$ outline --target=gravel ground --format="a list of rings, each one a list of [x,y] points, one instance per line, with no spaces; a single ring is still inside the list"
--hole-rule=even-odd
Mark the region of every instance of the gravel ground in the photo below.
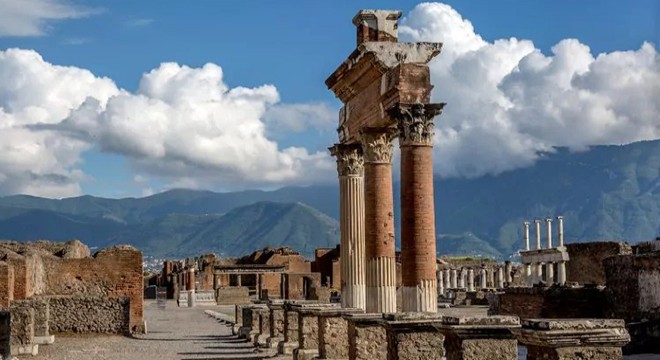
[[[259,351],[244,340],[231,335],[231,329],[205,314],[206,307],[187,308],[183,307],[178,308],[174,302],[168,302],[164,309],[158,307],[156,303],[147,301],[145,305],[145,315],[149,334],[135,338],[116,336],[56,336],[55,344],[39,347],[39,355],[30,358],[37,360],[149,360],[199,360],[262,359],[273,354]],[[212,308],[217,311],[229,312],[228,309]]]

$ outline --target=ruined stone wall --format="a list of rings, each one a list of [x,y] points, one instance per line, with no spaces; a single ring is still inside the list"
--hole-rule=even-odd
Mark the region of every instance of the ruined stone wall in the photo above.
[[[12,267],[14,273],[13,298],[19,300],[27,298],[28,281],[27,266],[25,257],[19,255],[12,252],[5,253],[4,261]]]
[[[523,319],[538,318],[601,318],[605,317],[607,302],[605,291],[599,288],[564,288],[560,287],[546,288],[537,288],[509,288],[503,293],[496,295],[499,300],[492,303],[488,314],[497,315],[511,315],[518,316]]]
[[[130,298],[130,330],[137,330],[141,327],[143,316],[143,284],[142,253],[133,247],[127,246],[117,246],[97,252],[94,257],[62,259],[56,258],[47,260],[44,265],[46,272],[46,295],[67,295],[84,294],[88,296],[96,296],[112,298],[125,297]]]
[[[340,288],[339,270],[335,275],[335,263],[337,268],[339,268],[339,261],[340,257],[339,252],[339,245],[335,248],[324,248],[316,249],[314,262],[311,263],[311,272],[317,272],[321,274],[321,284],[324,286],[332,287],[336,289]]]
[[[131,320],[129,299],[125,297],[81,296],[53,296],[48,298],[50,309],[50,333],[104,333],[123,334],[128,333],[130,329],[129,325]]]
[[[605,285],[606,281],[605,269],[603,263],[604,259],[612,256],[621,255],[632,254],[632,248],[629,244],[621,242],[591,242],[587,243],[575,243],[566,245],[570,260],[566,264],[567,283],[576,282],[580,284],[592,284]]]
[[[0,262],[0,308],[8,308],[11,302],[14,298],[14,270],[12,266],[5,262]]]
[[[216,289],[216,301],[218,305],[250,304],[249,289],[246,287],[225,287]]]
[[[287,273],[283,275],[286,277],[285,283],[286,285],[284,294],[286,299],[299,300],[305,300],[308,293],[312,287],[316,288],[320,288],[320,273]]]
[[[660,252],[640,255],[630,255],[610,257],[604,261],[607,281],[607,290],[610,300],[610,307],[609,312],[613,317],[622,318],[628,322],[644,319],[660,319]]]
[[[282,273],[264,273],[261,278],[262,282],[261,287],[262,290],[267,290],[269,297],[275,297],[282,296],[281,291]]]

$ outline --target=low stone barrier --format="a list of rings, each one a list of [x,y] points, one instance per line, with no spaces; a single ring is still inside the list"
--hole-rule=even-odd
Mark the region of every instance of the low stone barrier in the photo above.
[[[195,304],[198,305],[216,305],[216,301],[215,294],[213,290],[209,290],[211,291],[197,291],[194,293],[195,299]]]
[[[331,304],[292,304],[292,310],[298,312],[298,347],[293,352],[293,360],[308,360],[319,356],[319,312],[328,308],[339,308],[338,304]]]
[[[288,355],[293,354],[294,349],[298,347],[298,312],[293,309],[293,305],[297,303],[295,300],[285,300],[283,307],[284,314],[283,335],[283,340],[278,345],[278,354],[286,354]]]
[[[442,316],[435,313],[395,313],[391,314],[385,314],[380,322],[385,328],[386,332],[387,346],[387,360],[443,360],[444,356],[444,350],[443,346],[444,336],[440,329],[442,322]]]
[[[384,316],[379,313],[364,314],[360,313],[351,313],[342,315],[347,322],[348,334],[348,358],[352,360],[364,360],[385,359],[387,356],[387,340],[385,328],[380,323]]]
[[[269,336],[266,340],[266,346],[270,348],[277,348],[279,343],[284,340],[284,300],[270,300],[268,304],[269,312]]]
[[[10,308],[10,349],[11,355],[29,354],[34,356],[38,354],[38,345],[34,341],[34,326],[35,312],[30,301],[12,301]]]
[[[221,305],[250,304],[249,289],[246,287],[222,287],[215,290],[215,297],[217,305]]]
[[[523,321],[522,327],[518,332],[518,340],[527,347],[527,360],[567,360],[604,359],[613,360],[622,359],[622,347],[630,341],[630,337],[627,331],[623,320],[613,319],[529,319]]]
[[[319,354],[318,359],[347,359],[349,355],[348,338],[348,326],[347,321],[343,317],[344,314],[349,314],[364,313],[363,309],[331,307],[322,309],[317,312],[318,320],[318,350]]]
[[[447,360],[518,360],[517,342],[514,331],[520,328],[520,318],[512,316],[490,316],[488,317],[444,317],[442,321],[441,330],[444,336],[444,346]]]
[[[267,307],[260,308],[256,311],[258,318],[258,322],[259,324],[258,329],[258,334],[254,337],[253,342],[255,346],[260,347],[265,347],[267,344],[267,340],[270,336],[270,309],[266,306]]]
[[[259,316],[258,311],[266,306],[262,304],[252,304],[250,305],[244,305],[242,308],[242,315],[243,325],[240,329],[239,333],[239,337],[246,338],[249,342],[253,342],[255,337],[259,334]]]

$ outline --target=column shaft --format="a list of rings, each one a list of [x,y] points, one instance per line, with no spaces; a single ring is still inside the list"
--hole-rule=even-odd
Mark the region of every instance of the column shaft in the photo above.
[[[364,161],[361,147],[357,145],[344,145],[338,144],[329,149],[336,158],[340,187],[340,258],[342,306],[346,307],[366,309],[365,236],[364,166]]]
[[[564,261],[560,261],[559,263],[558,261],[557,278],[557,283],[560,285],[564,285],[566,282],[566,270],[565,263]]]
[[[401,151],[401,245],[403,300],[402,308],[404,312],[437,312],[437,299],[433,296],[436,292],[435,283],[436,241],[433,182],[433,118],[440,113],[444,104],[417,104],[409,105],[399,104],[389,111],[389,115],[397,122],[399,133],[399,143]],[[455,269],[453,275],[453,288],[457,288]]]
[[[379,129],[375,131],[370,131],[362,133],[362,142],[365,164],[364,192],[365,197],[366,283],[366,313],[372,313],[384,312],[389,313],[396,312],[396,275],[392,175],[391,163],[392,153],[392,132],[387,129]]]
[[[467,291],[472,292],[475,290],[474,287],[474,271],[471,267],[469,270],[468,268],[467,281]]]

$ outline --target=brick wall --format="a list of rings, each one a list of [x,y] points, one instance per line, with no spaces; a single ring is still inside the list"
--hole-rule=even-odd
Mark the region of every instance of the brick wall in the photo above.
[[[603,264],[603,260],[608,257],[619,255],[632,254],[632,249],[629,244],[621,242],[591,242],[587,243],[575,243],[566,245],[570,260],[566,264],[567,283],[576,282],[580,284],[593,284],[604,285],[606,282],[605,269]]]
[[[135,331],[142,325],[143,315],[143,282],[142,253],[133,247],[127,246],[118,246],[105,249],[88,258],[50,259],[46,262],[46,282],[47,288],[45,294],[50,295],[67,295],[82,294],[104,296],[113,298],[126,297],[130,298],[130,330]]]

